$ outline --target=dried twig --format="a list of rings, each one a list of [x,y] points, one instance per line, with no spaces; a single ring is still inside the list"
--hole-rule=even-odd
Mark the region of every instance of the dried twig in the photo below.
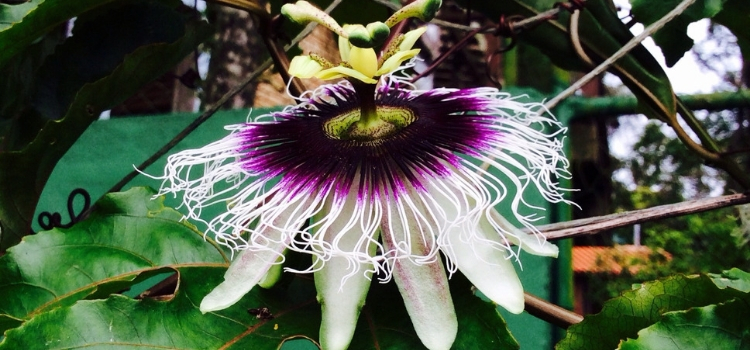
[[[582,321],[583,320],[583,316],[565,309],[561,307],[528,293],[524,293],[525,299],[525,311],[534,316],[555,325],[565,329]]]
[[[658,206],[646,209],[582,219],[536,227],[548,240],[554,240],[594,234],[620,227],[656,220],[702,212],[725,207],[750,203],[750,193],[743,193],[711,198],[701,199],[666,205]]]

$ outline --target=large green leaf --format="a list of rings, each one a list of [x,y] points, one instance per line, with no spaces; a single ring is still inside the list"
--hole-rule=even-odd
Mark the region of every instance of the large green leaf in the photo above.
[[[623,350],[646,350],[650,349],[669,350],[700,349],[750,349],[750,306],[747,301],[736,299],[726,303],[690,309],[691,310],[666,313],[660,321],[653,325],[640,331],[637,339],[630,339],[622,343],[619,348]]]
[[[667,66],[672,67],[689,50],[693,47],[694,42],[691,38],[687,36],[687,28],[689,24],[704,18],[711,18],[721,11],[723,3],[727,0],[699,0],[690,6],[679,16],[668,23],[661,29],[652,35],[655,42],[661,49],[664,55]],[[681,0],[652,1],[646,0],[630,0],[632,6],[631,13],[635,19],[647,26],[657,21],[682,2]]]
[[[105,295],[125,289],[137,281],[158,273],[185,266],[212,266],[225,270],[228,261],[217,247],[206,242],[200,232],[194,227],[181,221],[182,214],[162,205],[163,198],[151,200],[155,192],[145,188],[137,188],[127,192],[109,194],[97,203],[97,208],[88,219],[68,229],[54,229],[26,237],[23,243],[8,250],[7,254],[0,258],[0,319],[12,325],[21,320],[26,320],[56,307],[68,305],[91,296]]]
[[[255,288],[235,305],[225,310],[203,314],[198,309],[199,302],[209,291],[221,282],[225,268],[212,266],[184,266],[178,268],[179,284],[173,297],[165,301],[148,299],[134,300],[116,294],[105,300],[88,300],[42,313],[19,327],[8,331],[4,342],[0,343],[0,349],[33,348],[33,344],[54,344],[56,348],[78,348],[109,345],[127,347],[186,349],[276,349],[285,341],[296,338],[317,339],[320,320],[320,308],[316,300],[312,280],[303,276],[294,277],[288,287],[269,289]],[[415,334],[395,288],[374,283],[350,348],[355,349],[425,349]],[[492,304],[473,296],[467,282],[461,282],[454,298],[459,301],[459,332],[454,349],[512,349],[518,347]],[[267,307],[269,314],[258,317],[248,311]]]
[[[750,273],[741,270],[734,267],[733,269],[725,271],[720,274],[709,274],[715,284],[721,289],[730,288],[738,290],[744,293],[750,293]]]
[[[174,42],[184,35],[186,19],[172,7],[159,3],[135,2],[124,7],[120,4],[104,6],[84,14],[76,20],[72,36],[56,47],[61,40],[59,29],[43,37],[39,42],[29,46],[21,53],[12,57],[3,69],[6,78],[0,86],[0,119],[5,120],[6,132],[0,134],[3,140],[0,151],[18,151],[32,141],[47,120],[58,119],[62,117],[78,91],[87,83],[94,82],[107,76],[116,67],[121,64],[125,55],[144,45]]]
[[[115,295],[105,300],[81,301],[70,307],[59,308],[37,316],[20,327],[8,331],[0,349],[34,349],[40,344],[60,349],[96,347],[194,349],[277,349],[284,340],[303,334],[314,336],[318,330],[320,317],[313,286],[309,281],[306,292],[296,295],[281,293],[277,290],[264,290],[257,287],[232,308],[203,315],[198,309],[199,302],[210,290],[221,282],[225,268],[200,266],[178,268],[179,285],[171,300],[159,301],[151,299],[137,300]],[[273,318],[259,318],[250,314],[247,309],[267,307]]]
[[[609,71],[618,76],[638,99],[640,110],[649,117],[673,122],[676,117],[676,98],[666,74],[655,59],[643,46],[639,45],[610,67]],[[583,50],[596,62],[600,62],[611,56],[633,37],[629,30],[618,17],[611,0],[587,0],[581,13],[578,33]],[[569,70],[587,71],[593,68],[581,60],[571,44],[569,28],[570,14],[563,10],[557,19],[546,21],[535,27],[523,31],[518,38],[530,43],[551,59],[554,64]],[[481,11],[490,18],[497,18],[518,15],[525,17],[531,17],[553,8],[558,1],[554,0],[503,0],[499,1],[471,1],[472,9]]]
[[[0,260],[0,328],[8,331],[0,349],[28,348],[34,344],[55,344],[56,348],[99,346],[106,344],[190,349],[229,346],[240,349],[275,349],[287,339],[296,337],[317,338],[320,316],[314,284],[309,275],[286,275],[278,285],[270,290],[255,288],[235,306],[219,312],[202,315],[198,309],[201,298],[222,281],[228,262],[217,245],[206,242],[194,226],[184,222],[180,213],[162,205],[162,197],[152,200],[154,190],[138,188],[126,192],[109,194],[99,201],[90,217],[69,229],[55,229],[24,238],[23,243],[12,248]],[[411,324],[395,285],[374,282],[352,343],[352,349],[406,349],[423,348]],[[455,347],[460,348],[518,348],[494,305],[473,295],[470,283],[457,273],[450,282],[459,322],[459,332]],[[165,271],[176,271],[178,275],[177,292],[167,300],[134,300],[118,295],[107,297],[147,277]],[[257,318],[249,315],[247,309],[268,308],[274,319]],[[310,264],[308,255],[290,255],[287,264]]]
[[[145,31],[133,28],[133,39],[127,23],[134,25],[143,24],[134,13],[130,18],[116,16],[124,8],[113,8],[109,14],[101,14],[90,19],[82,18],[81,26],[91,31],[114,32],[106,29],[115,22],[121,35],[110,37],[105,42],[87,42],[71,40],[59,48],[59,52],[68,52],[72,56],[59,60],[71,64],[50,68],[50,72],[59,71],[58,75],[50,73],[60,83],[59,90],[52,88],[46,91],[61,93],[51,100],[44,113],[51,118],[62,116],[60,120],[48,121],[32,142],[19,151],[0,153],[0,208],[0,252],[20,241],[21,237],[29,233],[31,220],[39,195],[56,163],[100,113],[122,101],[134,93],[143,85],[167,71],[193,50],[198,43],[207,38],[209,30],[207,24],[188,14],[181,14],[179,18],[183,26],[174,41],[164,41],[164,36],[174,37],[174,27],[148,24]],[[156,23],[170,24],[174,18],[166,15],[176,10],[157,3],[150,3],[146,9],[170,18],[161,21],[150,15],[142,15]],[[101,58],[110,66],[106,67],[95,63],[97,57],[85,53],[100,44],[105,52],[109,46],[114,52],[122,53],[119,58],[105,55]],[[69,81],[61,78],[77,72],[88,78],[83,80],[73,77]],[[130,53],[117,47],[137,48]],[[97,73],[80,73],[90,68]],[[81,63],[76,63],[76,58],[87,58]],[[145,35],[147,39],[139,38],[138,33]],[[80,38],[92,37],[81,33]],[[156,35],[159,31],[166,35]],[[66,51],[67,44],[71,51]]]
[[[625,292],[621,296],[606,302],[600,313],[585,317],[582,322],[569,328],[565,338],[557,344],[556,349],[591,349],[616,348],[621,339],[634,338],[639,331],[660,321],[664,313],[682,310],[694,307],[701,307],[728,301],[734,298],[748,298],[742,286],[748,283],[747,276],[731,271],[721,276],[710,276],[702,275],[684,276],[680,275],[642,284],[636,289]]]
[[[48,56],[54,52],[56,46],[64,39],[59,32],[54,31],[42,37],[35,43],[26,47],[24,51],[12,57],[0,70],[0,74],[3,78],[0,82],[0,152],[4,151],[17,150],[19,145],[24,145],[31,142],[43,125],[44,121],[40,114],[31,107],[31,103],[34,92],[34,87],[36,72],[43,64]]]

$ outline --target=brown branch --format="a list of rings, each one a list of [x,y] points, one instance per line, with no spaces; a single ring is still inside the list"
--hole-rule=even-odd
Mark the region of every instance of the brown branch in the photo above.
[[[425,76],[430,74],[445,60],[456,51],[461,49],[468,44],[469,40],[473,38],[477,34],[485,30],[495,26],[485,26],[476,29],[466,34],[459,42],[452,46],[445,52],[441,54],[438,58],[434,60],[432,64],[426,69],[415,76],[411,78],[410,82],[415,82]]]
[[[291,82],[289,85],[289,89],[292,95],[299,96],[306,91],[306,89],[302,82],[297,78],[291,76],[288,71],[290,65],[290,61],[286,55],[284,48],[279,44],[278,40],[269,28],[265,28],[262,36],[265,44],[277,70],[285,82]]]
[[[525,311],[538,318],[565,329],[582,321],[583,320],[583,316],[568,310],[528,293],[524,293],[525,299]]]
[[[658,206],[651,208],[601,216],[536,227],[548,240],[554,240],[589,235],[612,229],[655,220],[702,212],[720,208],[743,204],[750,203],[750,193],[743,193],[711,198],[694,200],[673,204]]]

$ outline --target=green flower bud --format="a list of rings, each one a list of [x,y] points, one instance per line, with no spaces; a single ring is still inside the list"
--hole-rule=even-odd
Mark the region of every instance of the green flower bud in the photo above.
[[[390,28],[382,22],[377,21],[367,25],[366,28],[371,38],[374,45],[379,45],[383,43],[388,37],[390,33]]]
[[[371,48],[375,45],[369,31],[365,27],[361,25],[357,24],[358,25],[352,25],[348,27],[348,38],[350,43],[354,46],[361,48]]]

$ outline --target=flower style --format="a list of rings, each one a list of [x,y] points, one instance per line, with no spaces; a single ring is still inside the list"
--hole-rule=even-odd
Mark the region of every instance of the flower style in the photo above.
[[[557,247],[515,227],[493,209],[499,202],[509,202],[515,219],[530,230],[537,216],[520,214],[535,209],[524,201],[524,191],[534,187],[550,202],[566,201],[556,179],[569,176],[558,136],[565,130],[555,119],[536,112],[543,109],[539,104],[524,104],[493,88],[413,90],[403,77],[393,73],[403,61],[417,54],[411,48],[424,30],[413,30],[396,41],[378,63],[373,50],[341,42],[343,66],[327,66],[311,55],[294,58],[291,73],[300,77],[351,78],[340,83],[323,86],[304,96],[299,104],[244,124],[229,126],[230,135],[203,148],[183,151],[169,157],[160,193],[184,192],[183,203],[189,219],[200,220],[201,209],[210,205],[226,205],[226,212],[205,223],[218,242],[238,252],[225,275],[225,280],[203,299],[199,308],[206,313],[231,306],[257,285],[268,287],[278,278],[287,250],[313,255],[313,265],[299,273],[313,273],[323,314],[319,340],[324,349],[347,349],[373,276],[378,275],[384,282],[394,278],[419,338],[430,349],[450,349],[457,332],[457,321],[448,286],[448,278],[440,254],[444,256],[449,274],[459,270],[488,298],[515,314],[524,311],[523,289],[513,266],[520,249],[536,255],[557,256]],[[302,1],[285,7],[284,14],[321,21],[348,41],[358,31],[338,24]],[[435,1],[417,0],[395,15],[409,16],[434,10]],[[478,164],[487,163],[494,169],[488,170]],[[369,34],[373,42],[379,35]]]

